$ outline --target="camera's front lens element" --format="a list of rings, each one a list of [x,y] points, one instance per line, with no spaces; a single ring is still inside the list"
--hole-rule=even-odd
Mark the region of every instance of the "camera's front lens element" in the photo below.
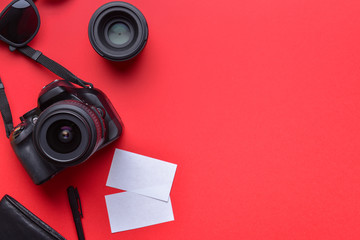
[[[59,120],[50,125],[46,134],[46,138],[49,145],[54,151],[61,153],[68,153],[72,152],[79,147],[82,137],[80,129],[74,122],[67,120]]]
[[[63,143],[67,143],[71,141],[73,137],[73,129],[69,127],[62,127],[58,137],[61,142]]]
[[[130,29],[126,24],[119,22],[120,23],[115,23],[110,26],[108,33],[109,40],[114,44],[118,45],[122,45],[128,42],[131,38],[131,34]]]

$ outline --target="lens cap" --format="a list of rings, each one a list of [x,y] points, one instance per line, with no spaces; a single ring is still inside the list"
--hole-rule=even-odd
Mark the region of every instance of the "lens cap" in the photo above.
[[[104,58],[114,61],[124,61],[132,58],[139,54],[146,44],[148,36],[148,28],[146,20],[143,14],[134,6],[128,3],[119,1],[115,1],[106,4],[97,9],[90,20],[88,32],[90,41],[95,51]]]

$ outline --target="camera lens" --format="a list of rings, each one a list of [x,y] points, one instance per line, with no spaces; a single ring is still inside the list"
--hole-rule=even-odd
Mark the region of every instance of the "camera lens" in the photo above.
[[[100,7],[93,15],[90,20],[89,27],[89,39],[93,47],[97,53],[107,59],[115,61],[124,61],[132,58],[139,54],[146,44],[148,36],[148,29],[146,20],[143,14],[134,6],[128,3],[117,1],[108,3]]]
[[[102,143],[105,129],[103,121],[99,114],[90,107],[78,101],[72,100],[64,100],[50,106],[41,113],[37,121],[34,132],[34,139],[35,145],[41,154],[45,156],[46,159],[62,166],[75,165],[86,160],[98,147]]]

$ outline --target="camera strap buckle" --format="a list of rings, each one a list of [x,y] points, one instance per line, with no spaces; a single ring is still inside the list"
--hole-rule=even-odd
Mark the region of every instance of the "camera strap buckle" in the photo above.
[[[37,50],[36,50],[31,57],[33,60],[37,61],[38,59],[42,54],[42,52],[41,52]]]

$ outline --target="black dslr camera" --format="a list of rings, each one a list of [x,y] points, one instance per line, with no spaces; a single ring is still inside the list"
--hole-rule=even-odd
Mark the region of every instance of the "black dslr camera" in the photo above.
[[[38,99],[38,107],[28,112],[20,118],[22,122],[12,130],[10,137],[11,144],[17,156],[36,185],[46,181],[65,168],[79,164],[88,159],[93,153],[117,139],[121,135],[122,129],[122,122],[116,111],[107,97],[100,90],[92,88],[80,88],[65,80],[56,80],[43,88]]]

